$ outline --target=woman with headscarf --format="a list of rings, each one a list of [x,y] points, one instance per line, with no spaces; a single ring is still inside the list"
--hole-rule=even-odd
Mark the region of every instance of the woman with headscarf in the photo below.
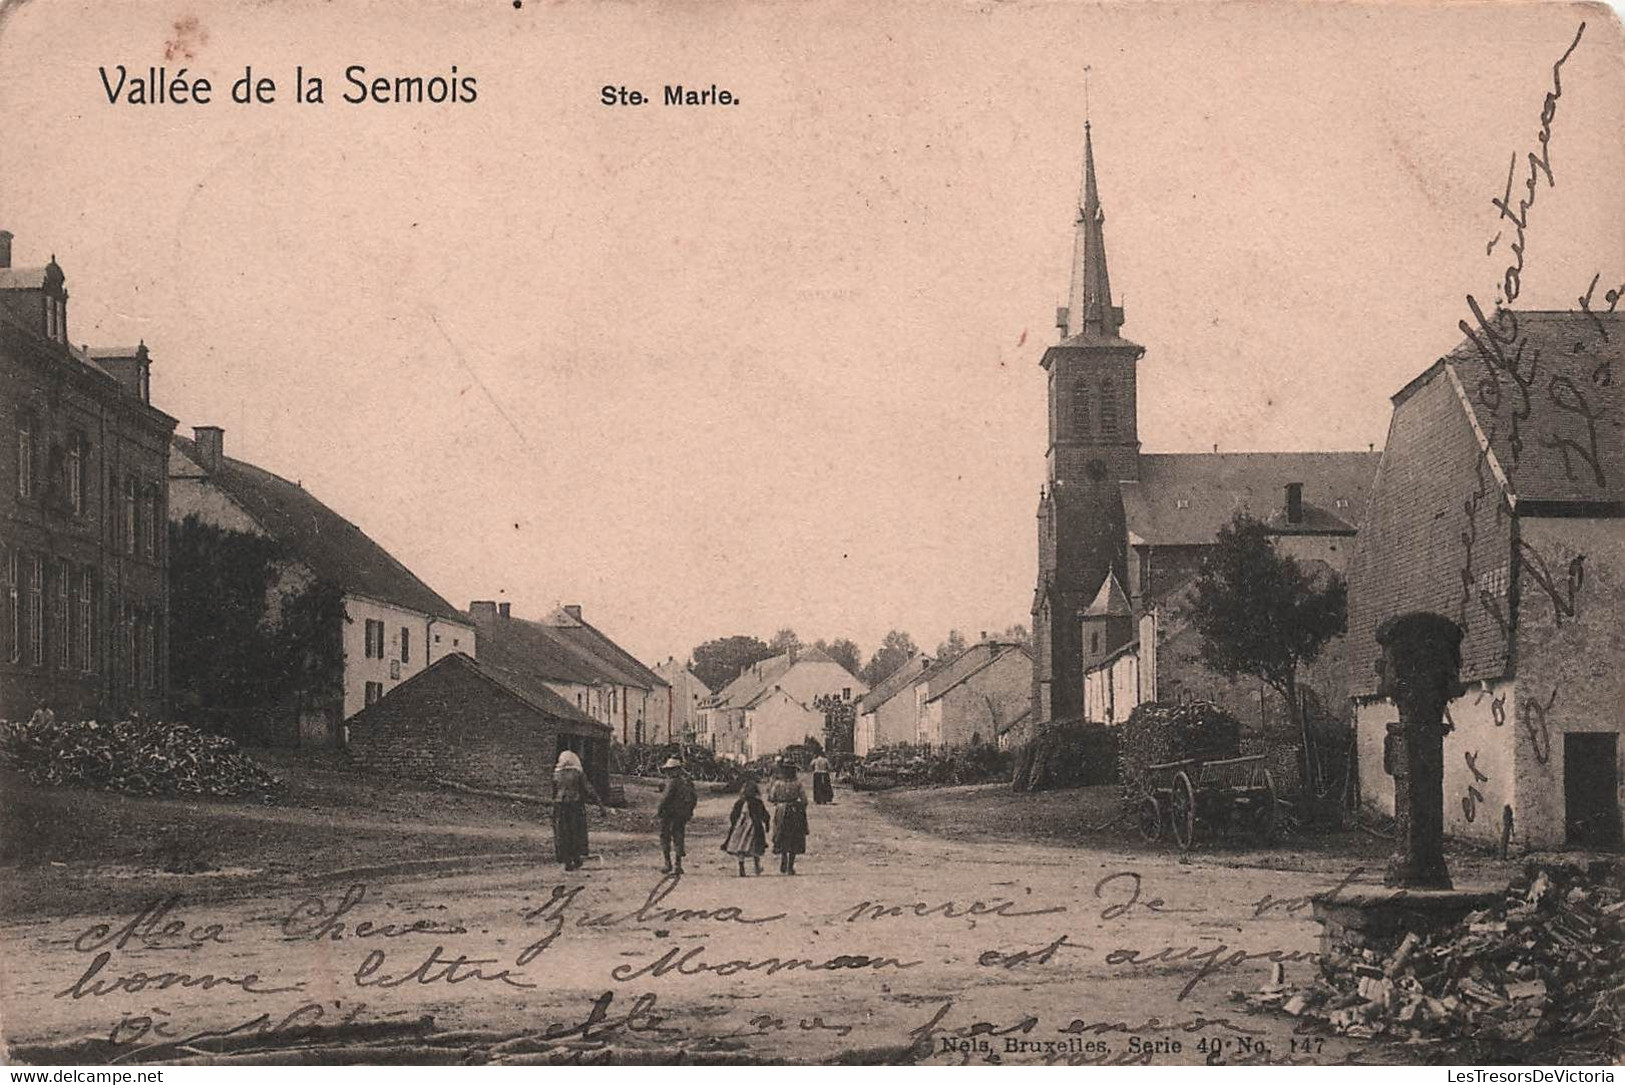
[[[780,856],[780,873],[795,875],[795,856],[805,852],[808,829],[806,795],[798,779],[795,765],[786,759],[779,762],[779,778],[771,785],[767,798],[773,805],[773,851]]]
[[[832,766],[828,758],[821,751],[813,760],[810,765],[813,781],[813,798],[815,803],[821,805],[833,802],[832,776]]]
[[[580,868],[588,853],[588,835],[585,805],[589,799],[603,809],[602,802],[587,778],[578,755],[573,751],[565,750],[560,753],[553,777],[554,789],[553,809],[556,857],[567,872]]]

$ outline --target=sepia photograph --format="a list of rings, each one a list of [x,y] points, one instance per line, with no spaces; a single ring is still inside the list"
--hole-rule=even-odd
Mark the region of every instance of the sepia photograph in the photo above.
[[[1422,1067],[1477,1083],[1487,1067],[1556,1068],[1547,1081],[1610,1081],[1625,1056],[1625,294],[1625,28],[1607,3],[1317,0],[813,0],[411,0],[0,0],[0,1057],[17,1081],[147,1083],[193,1067],[797,1066]]]

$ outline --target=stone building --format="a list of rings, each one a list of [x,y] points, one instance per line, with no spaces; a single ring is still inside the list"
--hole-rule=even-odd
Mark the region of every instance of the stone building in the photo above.
[[[813,705],[820,696],[849,701],[862,698],[868,687],[820,649],[804,647],[752,664],[722,690],[701,704],[705,725],[717,754],[741,761],[775,754],[810,737],[824,739],[824,713]]]
[[[1033,664],[1026,647],[989,640],[985,637],[955,658],[936,665],[917,688],[922,694],[916,736],[917,745],[940,750],[996,742],[999,735],[1007,731],[1011,723],[1029,711]]]
[[[1625,365],[1625,315],[1499,311],[1454,352],[1435,362],[1394,396],[1390,433],[1350,569],[1349,670],[1355,698],[1361,800],[1384,813],[1393,810],[1393,783],[1384,762],[1386,724],[1398,718],[1394,705],[1378,695],[1376,630],[1383,620],[1411,611],[1430,611],[1454,620],[1463,630],[1461,678],[1469,688],[1448,707],[1444,781],[1446,831],[1456,836],[1532,848],[1618,845],[1625,753],[1625,467],[1619,370]]]
[[[167,705],[167,454],[175,420],[150,404],[150,357],[146,346],[99,349],[75,348],[70,339],[65,275],[53,257],[45,266],[12,266],[12,234],[0,229],[0,423],[9,435],[0,459],[0,718],[25,718],[41,706],[69,719],[164,715]]]
[[[918,709],[914,692],[915,685],[923,680],[933,666],[933,659],[922,653],[915,653],[863,697],[859,703],[854,736],[854,752],[859,756],[865,756],[873,750],[889,747],[914,745],[918,738]]]
[[[1137,702],[1187,696],[1206,680],[1168,665],[1194,659],[1174,602],[1195,575],[1218,530],[1239,511],[1271,522],[1288,552],[1321,555],[1347,546],[1358,521],[1378,458],[1374,452],[1152,454],[1142,452],[1138,434],[1137,364],[1145,349],[1122,335],[1126,313],[1112,299],[1091,133],[1086,123],[1082,195],[1076,221],[1069,305],[1056,313],[1061,339],[1041,359],[1048,381],[1047,476],[1038,507],[1038,574],[1032,605],[1034,644],[1031,726],[1086,719],[1122,721]],[[1171,653],[1158,643],[1183,632],[1186,646]],[[1089,691],[1085,672],[1102,671]]]
[[[655,673],[667,682],[670,688],[667,714],[665,720],[657,720],[651,730],[650,742],[663,743],[710,744],[699,732],[700,706],[714,692],[693,672],[688,663],[677,661],[670,656],[666,661],[654,668]]]

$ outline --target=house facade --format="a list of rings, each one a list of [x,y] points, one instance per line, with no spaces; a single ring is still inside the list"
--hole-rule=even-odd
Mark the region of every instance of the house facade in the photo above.
[[[657,720],[652,732],[650,742],[710,745],[708,735],[700,732],[701,704],[714,693],[690,668],[690,664],[670,658],[653,669],[667,683],[670,690],[667,716],[663,721]]]
[[[1034,646],[1031,725],[1083,720],[1119,722],[1141,701],[1175,699],[1225,684],[1201,666],[1193,631],[1179,616],[1180,593],[1188,588],[1219,531],[1239,511],[1270,523],[1285,550],[1317,558],[1349,548],[1378,461],[1375,452],[1197,453],[1142,453],[1137,430],[1137,364],[1145,348],[1123,337],[1124,310],[1112,300],[1091,133],[1086,124],[1083,187],[1075,227],[1075,250],[1068,305],[1056,313],[1061,339],[1041,360],[1048,382],[1047,476],[1038,507],[1038,573],[1032,607]],[[1229,706],[1261,728],[1271,705],[1245,682]]]
[[[813,706],[818,697],[829,696],[845,701],[861,700],[867,686],[821,650],[802,648],[753,664],[704,704],[705,725],[718,754],[740,761],[772,755],[811,736],[823,741],[824,713]]]
[[[174,437],[168,460],[171,521],[183,526],[189,518],[223,530],[270,537],[284,552],[269,599],[273,613],[310,587],[323,584],[342,594],[342,616],[332,634],[342,658],[335,677],[304,688],[293,682],[280,699],[244,724],[247,737],[277,744],[342,745],[342,723],[385,695],[391,689],[450,653],[477,654],[473,624],[355,525],[317,499],[301,485],[224,454],[224,431],[216,427],[197,427],[193,439]]]
[[[81,349],[70,343],[65,275],[54,259],[42,267],[12,266],[12,234],[0,229],[0,420],[8,439],[0,458],[0,718],[26,718],[40,707],[73,720],[165,715],[168,684],[167,517],[167,454],[175,420],[150,405],[148,348]]]
[[[916,744],[938,750],[996,742],[999,735],[1007,731],[1012,722],[1030,711],[1033,661],[1025,646],[983,640],[953,660],[935,667],[916,688],[920,696],[920,711],[916,734]]]
[[[854,736],[854,752],[859,756],[865,756],[873,750],[889,747],[913,745],[917,740],[919,711],[913,688],[922,681],[933,665],[933,659],[922,653],[916,653],[865,695],[859,703]]]
[[[1625,444],[1617,424],[1623,406],[1617,374],[1625,362],[1625,319],[1613,314],[1500,311],[1456,350],[1433,364],[1394,396],[1389,437],[1350,569],[1349,647],[1362,803],[1388,814],[1393,811],[1393,779],[1385,769],[1384,738],[1398,710],[1378,692],[1376,630],[1384,620],[1417,610],[1441,614],[1462,628],[1461,677],[1467,692],[1449,704],[1444,745],[1445,831],[1457,837],[1534,849],[1618,846],[1625,774],[1625,504]]]

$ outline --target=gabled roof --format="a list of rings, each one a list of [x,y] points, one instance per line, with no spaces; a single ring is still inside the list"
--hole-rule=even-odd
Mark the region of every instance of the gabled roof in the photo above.
[[[1504,480],[1504,488],[1520,507],[1530,502],[1560,504],[1619,504],[1625,501],[1625,437],[1620,424],[1625,396],[1625,312],[1588,314],[1568,311],[1513,311],[1490,323],[1506,323],[1506,337],[1521,341],[1516,380],[1486,358],[1470,338],[1440,361],[1453,373],[1458,395],[1482,445],[1486,441]],[[1397,406],[1417,384],[1415,380],[1394,398]],[[1482,330],[1476,335],[1489,351],[1495,347]],[[1520,381],[1531,381],[1526,394]],[[1516,335],[1510,331],[1515,316]]]
[[[830,663],[839,666],[829,655],[815,648],[801,648],[792,656],[789,652],[758,662],[747,668],[721,691],[714,700],[715,707],[737,709],[748,708],[757,703],[795,666],[807,663]]]
[[[1243,453],[1146,454],[1139,457],[1140,480],[1119,482],[1130,545],[1208,545],[1239,510],[1263,520],[1281,508],[1287,483],[1302,483],[1306,509],[1334,507],[1342,499],[1348,506],[1336,510],[1337,525],[1328,523],[1328,532],[1341,534],[1360,521],[1380,456],[1377,452]]]
[[[928,684],[926,702],[935,701],[994,663],[1012,653],[1019,653],[1031,659],[1024,646],[985,641],[972,646],[952,661],[937,666],[927,677]]]
[[[477,660],[461,652],[455,652],[443,657],[390,690],[378,704],[386,701],[404,691],[423,685],[432,685],[440,675],[453,668],[467,669],[480,678],[516,698],[543,715],[612,733],[614,729],[608,724],[593,720],[539,682],[492,665],[483,659]],[[349,720],[349,725],[366,724],[372,704]]]
[[[1114,572],[1108,572],[1096,596],[1083,613],[1083,618],[1132,617],[1133,611],[1126,592]]]
[[[607,671],[617,675],[617,684],[651,690],[670,685],[667,681],[575,613],[561,607],[542,622],[554,636]]]
[[[471,612],[467,619],[476,625],[478,637],[478,650],[482,660],[502,671],[540,682],[548,681],[579,685],[622,684],[620,675],[607,669],[564,642],[545,623],[512,617],[484,620]]]
[[[242,461],[225,457],[217,471],[198,475],[227,495],[312,573],[344,591],[453,622],[471,624],[468,619],[350,521],[329,508],[301,486]],[[177,436],[172,439],[177,450],[202,468],[193,440]]]
[[[859,701],[858,708],[859,715],[873,712],[904,690],[915,684],[933,665],[931,658],[917,651]]]

